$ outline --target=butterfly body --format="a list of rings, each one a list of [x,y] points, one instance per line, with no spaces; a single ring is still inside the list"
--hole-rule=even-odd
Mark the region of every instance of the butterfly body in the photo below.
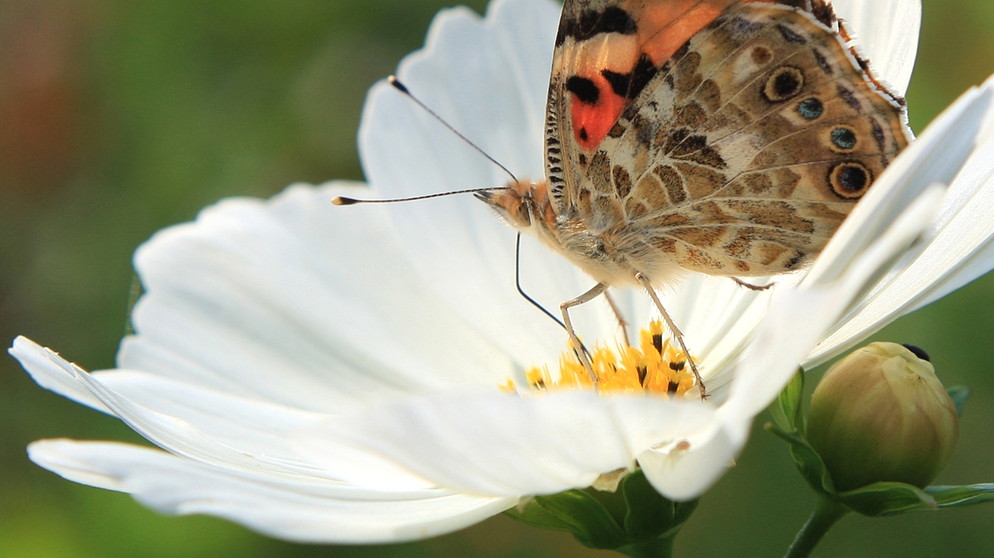
[[[548,99],[546,125],[546,182],[519,184],[481,196],[514,226],[533,233],[604,285],[640,284],[639,273],[656,285],[686,271],[736,277],[766,276],[798,270],[821,250],[860,197],[908,142],[902,101],[880,85],[846,43],[830,7],[822,2],[749,2],[722,0],[566,0],[557,41]]]

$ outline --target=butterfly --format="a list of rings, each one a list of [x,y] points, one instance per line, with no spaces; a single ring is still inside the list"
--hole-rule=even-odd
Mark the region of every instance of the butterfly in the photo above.
[[[545,182],[513,182],[509,187],[476,194],[516,228],[535,234],[544,244],[567,258],[597,281],[592,289],[560,305],[564,322],[574,347],[582,347],[569,319],[569,309],[607,293],[608,287],[633,285],[645,288],[686,354],[691,354],[653,288],[689,271],[741,279],[798,271],[817,255],[876,178],[909,142],[904,101],[878,81],[851,45],[845,27],[826,0],[565,0],[555,46],[545,121]],[[689,359],[703,398],[705,391],[693,359]],[[593,376],[581,349],[576,352]]]

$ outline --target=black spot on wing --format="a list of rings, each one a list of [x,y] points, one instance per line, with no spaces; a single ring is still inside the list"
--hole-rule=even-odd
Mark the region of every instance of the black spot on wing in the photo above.
[[[837,148],[844,151],[850,151],[854,149],[857,143],[857,136],[855,131],[851,128],[847,126],[840,126],[831,130],[830,135],[830,139],[833,145]]]
[[[608,70],[604,70],[600,73],[609,83],[613,92],[619,96],[626,97],[631,78],[630,74],[623,74]]]
[[[577,17],[563,17],[561,21],[556,42],[557,46],[565,42],[566,38],[572,38],[578,41],[586,40],[603,33],[617,33],[625,35],[635,34],[637,30],[637,23],[628,12],[620,7],[612,6],[601,11],[588,9],[581,12]]]
[[[830,76],[834,74],[834,70],[831,64],[824,54],[820,50],[816,48],[812,48],[811,51],[815,58],[818,65],[822,70],[825,74]]]
[[[648,56],[643,54],[632,71],[631,74],[631,84],[629,88],[629,98],[636,98],[648,84],[657,74],[658,70]]]
[[[798,268],[806,259],[806,255],[800,252],[798,252],[793,256],[786,261],[784,265],[784,270],[792,270]]]
[[[763,86],[762,93],[763,97],[768,101],[773,102],[781,102],[791,98],[800,93],[804,85],[805,81],[803,70],[793,66],[784,65],[777,68],[772,72]]]
[[[882,128],[880,124],[875,120],[871,120],[872,134],[877,147],[881,151],[885,151],[886,143],[886,137]]]
[[[860,163],[855,161],[846,161],[834,165],[829,172],[828,179],[828,184],[834,193],[842,199],[852,200],[861,197],[869,187],[873,180],[872,172]]]
[[[786,25],[778,23],[777,28],[784,40],[790,43],[797,43],[802,44],[808,41],[801,35]]]
[[[824,105],[819,99],[812,97],[799,102],[797,110],[806,120],[814,120],[820,117],[824,111]]]
[[[706,136],[695,134],[687,129],[675,129],[670,132],[665,145],[665,151],[673,158],[696,163],[703,166],[719,170],[727,168],[727,165],[718,151],[708,144]]]
[[[574,94],[577,100],[588,105],[594,105],[600,100],[600,91],[592,80],[578,76],[572,76],[566,80],[566,90]]]
[[[839,83],[837,86],[837,93],[841,99],[852,108],[858,112],[862,110],[861,103],[852,90]]]
[[[714,20],[707,28],[712,29],[723,28],[732,39],[743,42],[754,36],[762,30],[764,26],[762,24],[751,21],[740,16],[723,16]]]
[[[639,59],[632,71],[626,74],[619,73],[604,69],[601,73],[611,86],[613,92],[622,97],[628,99],[633,99],[637,97],[651,80],[658,73],[657,69],[649,58],[644,53]]]

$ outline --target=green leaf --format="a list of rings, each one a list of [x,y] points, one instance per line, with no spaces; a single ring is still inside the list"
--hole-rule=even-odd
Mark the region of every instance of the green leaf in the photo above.
[[[697,504],[696,500],[688,502],[676,502],[666,499],[652,487],[641,470],[637,470],[625,478],[621,483],[620,490],[624,497],[628,509],[624,519],[625,528],[631,540],[664,538],[675,536],[684,523],[691,515]]]
[[[507,515],[533,525],[550,529],[570,532],[584,545],[591,548],[606,549],[616,549],[628,543],[626,534],[607,508],[589,493],[581,490],[572,490],[548,496],[536,496],[524,506],[506,511]]]
[[[530,498],[520,503],[515,507],[505,511],[504,514],[512,518],[533,526],[544,529],[560,531],[571,531],[570,523],[564,521],[543,506],[533,498]]]
[[[959,486],[929,486],[924,491],[931,495],[941,508],[948,508],[965,506],[979,504],[994,501],[994,484],[990,483]]]
[[[844,493],[836,494],[836,500],[859,513],[869,516],[893,515],[910,511],[931,510],[980,504],[994,501],[994,484],[987,483],[963,486],[933,486],[922,489],[903,483],[886,483],[882,482]]]
[[[572,533],[580,543],[590,548],[615,550],[630,556],[668,556],[672,553],[673,540],[696,507],[697,502],[672,502],[657,492],[640,469],[625,476],[620,482],[616,491],[599,491],[594,489],[574,490],[552,495],[532,497],[513,509],[506,511],[506,515],[537,527]]]
[[[823,461],[819,455],[799,433],[788,433],[771,424],[766,424],[766,429],[775,435],[786,441],[789,445],[789,450],[796,466],[804,479],[815,492],[832,496],[835,492],[834,485]]]
[[[668,525],[673,521],[675,511],[674,503],[664,498],[650,485],[643,472],[639,470],[625,478],[620,485],[620,489],[624,497],[627,507],[624,519],[625,529],[631,537],[640,538],[655,536],[658,532],[659,524]]]
[[[933,510],[939,507],[934,498],[925,491],[910,484],[894,482],[879,482],[857,489],[833,495],[836,501],[863,515],[872,517],[897,514],[909,511],[922,510]]]
[[[774,422],[782,431],[788,432],[803,431],[802,404],[802,397],[804,381],[803,372],[799,371],[784,388],[780,393],[776,402],[770,409]]]

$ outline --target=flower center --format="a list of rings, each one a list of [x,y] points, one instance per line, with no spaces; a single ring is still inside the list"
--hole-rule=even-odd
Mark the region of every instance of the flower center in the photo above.
[[[664,337],[662,323],[654,319],[647,329],[640,330],[638,346],[620,345],[615,349],[602,346],[595,347],[590,355],[592,369],[597,378],[597,391],[602,392],[647,392],[672,396],[681,396],[694,387],[695,380],[687,365],[687,355],[671,344],[670,339]],[[554,376],[548,366],[530,368],[525,374],[529,387],[534,391],[593,387],[590,375],[572,350],[567,350],[560,356],[559,373]],[[502,388],[508,391],[517,391],[514,382],[510,380]]]

